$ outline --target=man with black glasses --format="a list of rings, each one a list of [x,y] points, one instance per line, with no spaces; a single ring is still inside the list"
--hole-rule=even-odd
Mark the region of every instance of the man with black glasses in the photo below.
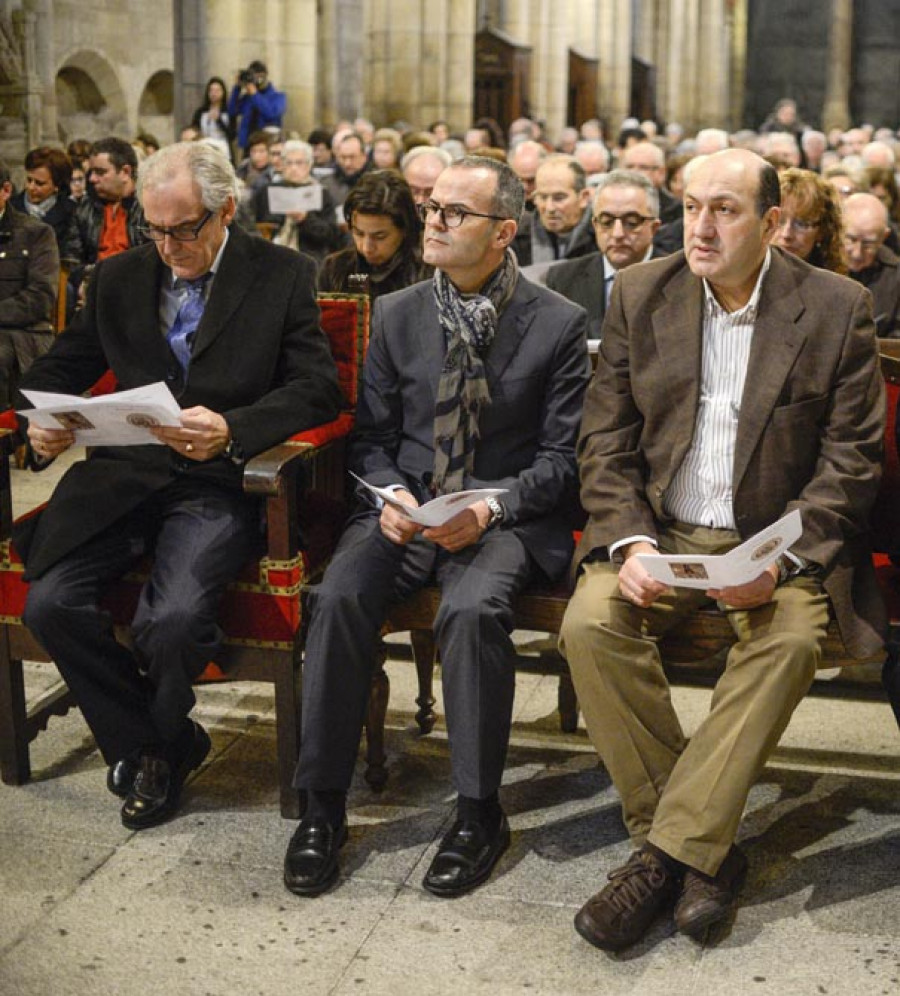
[[[194,703],[192,683],[217,652],[222,636],[217,620],[221,592],[255,549],[260,537],[260,508],[242,489],[243,462],[292,434],[336,416],[340,400],[334,364],[319,324],[314,292],[314,264],[308,257],[247,235],[233,225],[238,181],[223,151],[202,143],[184,143],[163,148],[143,164],[139,193],[147,220],[143,232],[150,243],[97,264],[83,309],[23,379],[22,388],[81,394],[109,369],[123,390],[165,381],[182,407],[179,427],[152,429],[158,445],[99,447],[64,475],[43,512],[17,529],[14,536],[30,586],[23,619],[57,664],[109,765],[107,786],[124,800],[120,819],[132,831],[154,826],[175,813],[185,778],[204,761],[211,745],[207,733],[188,717]],[[131,649],[116,641],[108,614],[97,606],[103,591],[146,554],[153,552],[153,563],[131,624]],[[76,442],[72,431],[43,429],[29,425],[29,463],[38,470]]]
[[[614,278],[619,271],[642,261],[664,255],[653,249],[653,237],[660,226],[658,193],[651,182],[639,173],[623,170],[616,170],[603,176],[598,182],[594,198],[592,219],[598,252],[553,266],[547,273],[546,285],[585,308],[588,314],[588,340],[599,340],[601,327],[610,297]]]
[[[583,310],[523,278],[510,248],[524,204],[523,187],[509,165],[473,155],[453,164],[439,176],[424,206],[424,261],[436,268],[434,278],[377,300],[349,462],[352,470],[370,485],[392,490],[398,507],[362,498],[313,601],[304,665],[302,748],[294,784],[307,792],[308,808],[285,854],[285,885],[295,894],[315,897],[338,878],[338,852],[348,837],[347,802],[383,621],[390,605],[429,583],[440,585],[442,598],[436,621],[457,816],[424,877],[424,888],[441,897],[457,896],[485,882],[510,841],[510,830],[498,796],[510,731],[515,678],[512,600],[533,577],[559,577],[568,567],[572,546],[571,527],[564,510],[577,489],[574,448],[588,372]],[[499,494],[476,501],[442,525],[424,529],[404,513],[435,497],[475,488],[501,489]]]

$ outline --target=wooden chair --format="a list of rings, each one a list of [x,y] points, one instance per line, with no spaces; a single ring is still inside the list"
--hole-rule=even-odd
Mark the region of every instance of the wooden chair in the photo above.
[[[321,561],[336,540],[342,510],[324,497],[343,486],[343,442],[353,422],[349,411],[355,405],[360,357],[365,349],[369,319],[369,298],[349,295],[321,295],[322,326],[329,336],[348,410],[333,422],[299,435],[249,461],[244,472],[244,490],[265,500],[267,532],[265,555],[250,563],[226,592],[220,617],[227,638],[220,654],[200,680],[249,680],[270,682],[274,685],[277,733],[277,761],[281,813],[287,818],[299,817],[300,797],[291,782],[299,750],[300,726],[299,668],[300,664],[301,586],[319,570]],[[75,703],[62,680],[28,708],[24,688],[22,660],[47,661],[46,654],[21,622],[27,587],[22,578],[23,567],[9,541],[12,520],[9,460],[0,460],[0,728],[0,775],[6,784],[22,784],[30,778],[29,745],[54,716],[64,715]],[[145,575],[139,569],[123,578],[109,593],[105,601],[124,640]],[[8,427],[0,449],[8,455]],[[300,496],[308,490],[311,497],[307,505]]]

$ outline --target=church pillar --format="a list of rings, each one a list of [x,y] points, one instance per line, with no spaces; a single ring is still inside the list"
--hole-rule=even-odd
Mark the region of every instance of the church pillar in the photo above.
[[[52,0],[28,0],[23,7],[29,16],[25,23],[25,65],[27,140],[28,148],[58,143],[57,107],[52,46],[54,42],[54,17]]]
[[[831,23],[829,38],[829,52],[826,91],[823,113],[823,123],[826,133],[833,128],[846,129],[850,124],[849,96],[852,70],[852,50],[853,6],[852,0],[832,0]]]
[[[727,129],[729,125],[729,58],[730,52],[724,6],[721,0],[702,0],[699,21],[698,56],[695,66],[695,122],[698,127],[714,127]]]
[[[607,133],[611,139],[617,134],[623,119],[629,115],[631,104],[631,89],[632,25],[630,0],[614,0],[599,7],[598,46],[601,105],[607,124]]]

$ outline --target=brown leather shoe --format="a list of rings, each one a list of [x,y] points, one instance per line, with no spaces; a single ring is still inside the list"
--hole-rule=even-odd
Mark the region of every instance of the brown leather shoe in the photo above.
[[[709,928],[726,917],[733,905],[746,877],[749,862],[746,856],[736,845],[732,845],[716,875],[711,877],[689,868],[685,874],[682,891],[675,908],[674,919],[677,930],[699,940]]]
[[[608,874],[609,884],[586,903],[575,917],[575,928],[584,939],[598,948],[609,951],[618,951],[632,945],[642,938],[655,919],[672,905],[678,893],[680,881],[655,855],[645,849],[633,853],[626,865]]]

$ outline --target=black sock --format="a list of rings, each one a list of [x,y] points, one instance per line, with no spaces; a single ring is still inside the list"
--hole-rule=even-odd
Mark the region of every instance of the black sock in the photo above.
[[[479,823],[487,828],[490,832],[494,832],[499,826],[503,813],[497,792],[485,798],[479,799],[459,795],[457,802],[457,817],[462,821]]]
[[[304,818],[317,818],[326,820],[334,829],[338,829],[343,823],[346,817],[346,792],[341,790],[307,790],[307,804]]]
[[[683,876],[687,866],[650,842],[645,842],[643,849],[653,854],[666,868],[670,873],[680,878]]]

